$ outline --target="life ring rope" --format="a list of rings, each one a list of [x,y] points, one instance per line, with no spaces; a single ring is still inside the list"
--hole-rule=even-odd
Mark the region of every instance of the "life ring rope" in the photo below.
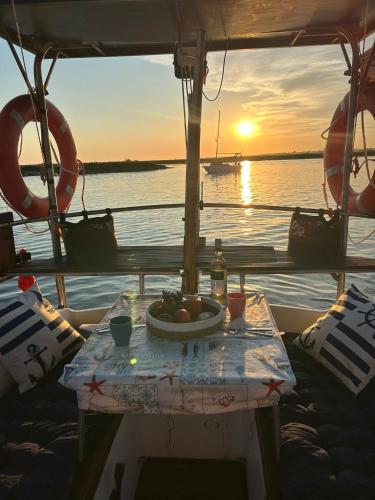
[[[25,223],[24,225],[27,230],[31,233],[38,235],[44,234],[50,231],[50,230],[49,226],[47,229],[41,230],[36,230],[31,228],[30,225]],[[12,210],[17,213],[21,220],[25,220],[21,213],[16,210],[8,201],[3,195],[0,190],[0,196],[4,203]]]
[[[56,163],[59,167],[59,169],[75,176],[78,178],[81,172],[81,167],[82,163],[77,157],[77,167],[79,168],[74,168],[73,170],[67,169],[62,165],[60,160],[58,158],[56,151],[52,142],[51,140],[50,142],[50,146]]]

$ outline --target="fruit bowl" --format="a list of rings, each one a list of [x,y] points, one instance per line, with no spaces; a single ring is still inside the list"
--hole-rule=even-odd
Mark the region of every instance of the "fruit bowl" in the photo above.
[[[225,317],[225,312],[221,304],[213,299],[206,297],[201,297],[203,308],[211,312],[215,315],[207,319],[189,322],[182,322],[180,323],[163,321],[153,316],[150,312],[150,310],[157,301],[150,305],[146,313],[146,322],[149,332],[154,335],[172,340],[178,340],[182,341],[209,335],[220,329]]]

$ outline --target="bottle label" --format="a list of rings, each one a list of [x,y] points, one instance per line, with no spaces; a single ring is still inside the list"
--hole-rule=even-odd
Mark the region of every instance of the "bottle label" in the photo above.
[[[211,275],[211,280],[220,281],[224,281],[225,277],[225,272],[223,271],[211,271],[210,277]]]
[[[212,270],[210,274],[211,278],[211,296],[217,300],[224,300],[226,293],[226,273],[224,270],[216,271]]]

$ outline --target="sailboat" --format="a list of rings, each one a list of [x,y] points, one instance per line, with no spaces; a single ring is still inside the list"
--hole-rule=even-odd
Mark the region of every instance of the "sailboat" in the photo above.
[[[241,157],[240,153],[235,153],[236,160],[235,163],[228,163],[221,161],[218,157],[219,142],[220,124],[221,111],[219,109],[218,122],[216,141],[216,149],[215,160],[210,163],[209,165],[205,165],[204,168],[208,174],[212,174],[216,175],[219,174],[236,173],[240,172],[242,167],[241,164]]]

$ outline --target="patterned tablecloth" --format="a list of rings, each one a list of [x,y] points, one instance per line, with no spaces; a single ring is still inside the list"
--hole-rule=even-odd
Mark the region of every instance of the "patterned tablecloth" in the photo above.
[[[251,333],[234,334],[221,330],[214,334],[200,339],[183,342],[165,340],[148,334],[145,324],[145,310],[155,297],[146,296],[136,297],[122,294],[103,320],[107,323],[111,317],[121,314],[131,314],[134,324],[130,347],[116,347],[108,330],[92,334],[70,364],[66,365],[60,383],[76,391],[80,408],[112,413],[181,414],[208,414],[234,411],[272,405],[277,403],[281,394],[287,391],[295,385],[295,379],[280,335],[265,297],[253,295],[248,296],[245,317],[247,324],[257,327],[272,327],[275,336],[266,337]],[[239,320],[235,320],[234,326],[238,326]]]

